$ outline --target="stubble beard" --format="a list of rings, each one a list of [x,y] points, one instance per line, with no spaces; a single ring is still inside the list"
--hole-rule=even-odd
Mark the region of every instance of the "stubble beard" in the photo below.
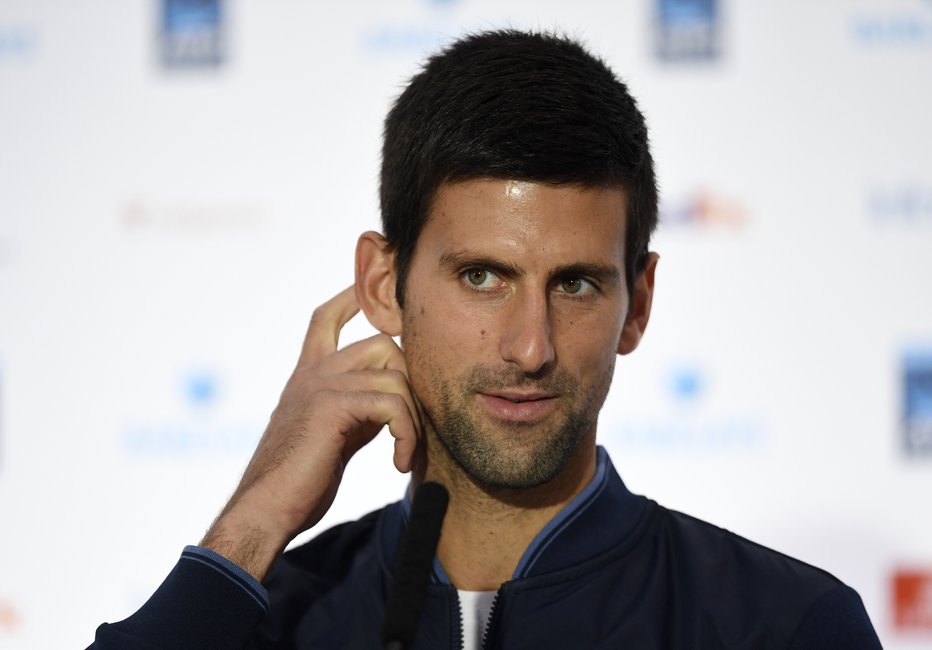
[[[552,375],[545,379],[533,379],[514,369],[497,372],[481,366],[475,366],[453,385],[450,381],[435,380],[432,393],[438,397],[436,408],[424,408],[428,422],[450,457],[459,468],[480,486],[493,489],[529,489],[545,484],[560,474],[574,454],[581,440],[594,429],[599,411],[606,397],[614,368],[611,363],[589,388],[583,389],[578,379],[564,372]],[[530,387],[557,395],[561,403],[554,422],[548,423],[501,423],[495,431],[490,431],[491,425],[480,424],[470,412],[470,404],[475,408],[477,394],[513,387]]]

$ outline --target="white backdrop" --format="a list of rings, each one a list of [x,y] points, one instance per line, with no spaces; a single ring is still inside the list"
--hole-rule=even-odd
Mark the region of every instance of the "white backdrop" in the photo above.
[[[466,30],[501,26],[558,28],[584,40],[626,80],[648,118],[664,201],[663,222],[653,247],[661,254],[654,314],[641,350],[620,361],[599,434],[631,489],[820,566],[858,589],[887,648],[932,648],[932,128],[932,3],[927,0],[779,1],[422,0],[314,3],[291,0],[224,1],[215,30],[190,47],[162,28],[163,1],[0,0],[0,646],[7,649],[85,647],[99,622],[124,618],[153,591],[187,543],[196,543],[232,490],[296,358],[311,309],[351,282],[355,237],[378,226],[377,181],[381,119],[425,53]],[[351,518],[401,496],[406,481],[390,467],[390,442],[380,439],[354,459],[335,506],[321,526]],[[369,325],[353,321],[347,341],[370,334]],[[660,7],[681,10],[660,21]]]

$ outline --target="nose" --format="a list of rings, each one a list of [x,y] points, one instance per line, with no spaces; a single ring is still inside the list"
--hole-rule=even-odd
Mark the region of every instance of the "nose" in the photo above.
[[[504,321],[500,343],[500,353],[503,360],[515,364],[526,374],[540,373],[555,361],[550,308],[546,295],[533,295],[529,292],[518,292],[509,302],[509,309],[504,310],[503,317]]]

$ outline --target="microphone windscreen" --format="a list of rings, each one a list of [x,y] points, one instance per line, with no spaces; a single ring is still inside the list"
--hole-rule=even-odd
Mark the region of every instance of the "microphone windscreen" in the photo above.
[[[409,647],[415,636],[441,530],[449,499],[448,490],[438,483],[426,482],[416,490],[412,506],[411,516],[403,542],[400,548],[393,586],[386,608],[382,629],[382,642],[388,647],[397,647],[398,642],[404,647]]]

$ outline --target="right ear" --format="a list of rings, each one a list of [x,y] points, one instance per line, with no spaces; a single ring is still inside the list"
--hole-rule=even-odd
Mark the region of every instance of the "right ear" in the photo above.
[[[402,318],[401,309],[396,300],[395,293],[396,284],[395,255],[389,248],[387,240],[380,234],[372,231],[367,231],[360,236],[356,247],[355,270],[355,288],[357,300],[370,323],[379,331],[390,336],[399,336],[401,332]]]

